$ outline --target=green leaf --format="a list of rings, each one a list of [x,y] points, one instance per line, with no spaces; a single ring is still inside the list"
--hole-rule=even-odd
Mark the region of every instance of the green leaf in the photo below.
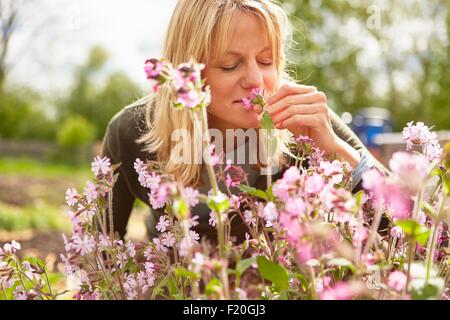
[[[207,285],[205,289],[205,292],[207,296],[210,296],[215,294],[220,293],[222,285],[218,278],[213,278]]]
[[[267,111],[266,110],[263,114],[261,121],[261,129],[269,130],[273,130],[274,129],[274,125],[272,120]]]
[[[432,278],[427,281],[424,279],[415,279],[411,281],[411,295],[412,299],[417,300],[436,300],[441,298],[442,292],[444,288],[444,280],[440,278]]]
[[[262,277],[267,280],[272,282],[279,290],[286,290],[289,286],[289,279],[287,271],[281,266],[269,260],[262,256],[257,256],[257,262],[259,271]]]
[[[229,199],[225,194],[221,193],[217,194],[219,195],[209,197],[207,203],[208,207],[212,210],[219,213],[223,213],[230,208],[230,203]]]
[[[239,261],[239,262],[236,266],[236,272],[239,276],[243,274],[256,260],[256,257],[253,257],[246,259]]]
[[[433,207],[428,203],[424,201],[421,204],[422,209],[430,216],[432,217],[436,217],[437,215],[437,213]]]
[[[179,277],[184,277],[190,279],[194,279],[192,280],[198,279],[198,277],[196,273],[188,270],[182,267],[179,267],[175,269],[175,275]]]
[[[174,213],[177,218],[181,220],[187,217],[188,211],[189,211],[188,207],[186,203],[183,199],[178,199],[176,200],[175,200],[172,206],[173,210]]]
[[[430,232],[429,228],[426,227],[422,225],[411,219],[408,219],[404,220],[398,220],[397,225],[401,227],[405,233],[407,235],[413,238],[419,242],[422,246],[425,246],[427,242]]]
[[[257,189],[253,187],[250,187],[246,185],[241,184],[240,186],[239,184],[239,190],[248,194],[251,195],[255,196],[264,200],[268,200],[268,196],[267,195],[264,191]]]
[[[358,191],[355,195],[356,202],[358,206],[362,204],[361,203],[365,194],[366,193],[362,190]]]
[[[443,189],[445,196],[449,196],[450,194],[450,176],[449,172],[446,172],[441,175]]]

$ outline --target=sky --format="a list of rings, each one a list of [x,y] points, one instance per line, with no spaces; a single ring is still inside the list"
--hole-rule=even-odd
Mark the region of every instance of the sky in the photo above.
[[[11,49],[9,57],[11,68],[10,78],[13,82],[27,85],[44,92],[59,90],[69,87],[71,83],[73,68],[85,61],[90,47],[100,44],[110,52],[110,59],[105,69],[105,73],[117,70],[125,71],[133,81],[142,86],[146,85],[142,68],[146,58],[161,56],[162,44],[171,14],[176,4],[176,0],[43,0],[32,2],[25,0],[25,5],[21,12],[21,19],[11,44]]]

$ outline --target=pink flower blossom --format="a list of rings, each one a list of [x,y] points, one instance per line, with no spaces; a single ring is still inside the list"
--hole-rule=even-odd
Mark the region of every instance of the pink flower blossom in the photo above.
[[[323,300],[350,300],[352,297],[352,291],[350,287],[347,283],[342,282],[338,282],[334,287],[329,287],[323,291],[320,295],[320,299]]]
[[[335,184],[340,183],[343,179],[343,170],[341,162],[337,160],[332,161],[334,162],[324,161],[320,162],[320,168],[324,175],[327,177],[331,179],[331,183]]]
[[[106,175],[107,175],[111,168],[111,163],[109,158],[105,156],[106,157],[101,158],[98,156],[94,158],[94,163],[93,161],[91,165],[92,167],[92,172],[98,177],[101,175],[105,176]]]
[[[2,255],[9,254],[14,254],[19,250],[21,249],[21,244],[18,242],[14,240],[12,240],[11,243],[5,243],[3,246],[3,252],[0,251],[1,256]]]
[[[418,154],[414,154],[405,152],[397,152],[393,154],[393,155],[389,163],[391,169],[394,174],[395,181],[401,184],[407,188],[412,194],[416,194],[419,189],[420,189],[425,178],[428,175],[429,167],[430,166],[428,160],[423,156]]]
[[[199,272],[206,262],[205,256],[202,253],[196,252],[191,262],[192,262],[192,270],[195,272]]]
[[[96,185],[91,182],[92,181],[87,181],[86,186],[84,192],[84,194],[88,203],[93,203],[98,197],[98,191]]]
[[[297,216],[301,214],[305,213],[306,207],[305,202],[300,198],[298,197],[294,197],[296,198],[291,198],[286,202],[285,207],[286,212],[292,216]]]
[[[315,174],[311,176],[307,176],[305,183],[305,191],[311,194],[315,194],[320,192],[324,185],[325,184],[321,175],[319,174]]]
[[[244,107],[246,110],[250,110],[255,106],[259,106],[264,107],[266,103],[264,96],[264,90],[260,88],[253,88],[251,92],[249,97],[241,99],[242,104],[243,102]]]
[[[266,222],[266,227],[271,227],[277,219],[278,217],[278,213],[276,207],[276,205],[272,202],[268,202],[264,208],[261,216]]]
[[[164,246],[169,247],[173,247],[176,241],[173,233],[171,232],[167,232],[162,234],[162,238],[161,242]]]
[[[82,256],[89,254],[95,250],[96,246],[96,242],[93,236],[91,235],[86,234],[82,235],[75,234],[72,239],[72,245],[71,247]]]
[[[407,277],[403,272],[399,271],[394,271],[389,275],[388,282],[389,287],[397,291],[401,291],[405,288],[406,284]]]
[[[195,207],[199,202],[199,191],[193,188],[189,187],[185,187],[182,192],[182,195],[187,204],[191,207]]]
[[[218,217],[217,212],[213,211],[210,212],[209,225],[213,226],[211,227],[216,227],[216,226],[218,222]],[[222,222],[225,222],[227,218],[227,215],[225,214],[221,214],[221,218]]]
[[[73,206],[78,202],[79,196],[77,190],[73,188],[71,190],[70,188],[66,190],[66,195],[65,199],[67,204],[72,207]]]
[[[166,230],[166,228],[170,226],[170,224],[169,220],[167,220],[165,215],[161,215],[163,216],[160,216],[159,221],[156,226],[156,229],[160,232],[165,232]]]
[[[193,109],[201,104],[203,98],[199,92],[195,90],[190,90],[184,93],[179,93],[178,96],[177,103],[184,106],[185,107]]]
[[[411,150],[414,144],[423,145],[430,144],[436,144],[438,143],[436,135],[431,132],[427,126],[425,126],[423,122],[418,122],[415,126],[413,120],[406,125],[408,126],[403,129],[402,135],[403,133],[403,138],[407,143],[407,150]]]
[[[132,241],[129,240],[126,244],[126,252],[129,257],[134,258],[136,254],[135,246]]]
[[[251,226],[255,226],[256,224],[256,218],[251,210],[245,210],[243,214],[246,223]]]
[[[404,234],[402,228],[399,226],[395,226],[391,229],[390,234],[393,238],[399,239],[403,238]]]

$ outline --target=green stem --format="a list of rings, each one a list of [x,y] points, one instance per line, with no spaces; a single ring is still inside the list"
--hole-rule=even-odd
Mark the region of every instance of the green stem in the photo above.
[[[432,229],[432,235],[430,239],[429,240],[427,254],[427,259],[426,278],[426,283],[428,283],[431,267],[433,260],[434,252],[436,243],[436,239],[438,227],[438,223],[434,223]]]

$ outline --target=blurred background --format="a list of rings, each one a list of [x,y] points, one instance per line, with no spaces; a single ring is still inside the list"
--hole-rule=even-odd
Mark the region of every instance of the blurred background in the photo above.
[[[60,281],[61,269],[58,256],[63,250],[61,233],[70,231],[69,221],[64,213],[68,210],[64,203],[65,190],[70,187],[83,188],[86,180],[91,178],[90,161],[98,151],[108,122],[115,113],[149,91],[142,67],[146,58],[160,56],[164,35],[176,0],[0,0],[0,245],[13,239],[22,243],[22,254],[46,259],[53,269],[56,282]],[[450,42],[450,2],[446,0],[402,0],[392,1],[358,0],[282,0],[283,4],[293,23],[293,40],[290,50],[290,72],[299,82],[316,86],[327,94],[330,106],[352,127],[371,150],[385,164],[393,151],[405,149],[399,133],[408,121],[421,121],[437,130],[442,141],[450,140]],[[136,203],[129,229],[129,239],[145,239],[144,217],[146,212],[143,203]]]

